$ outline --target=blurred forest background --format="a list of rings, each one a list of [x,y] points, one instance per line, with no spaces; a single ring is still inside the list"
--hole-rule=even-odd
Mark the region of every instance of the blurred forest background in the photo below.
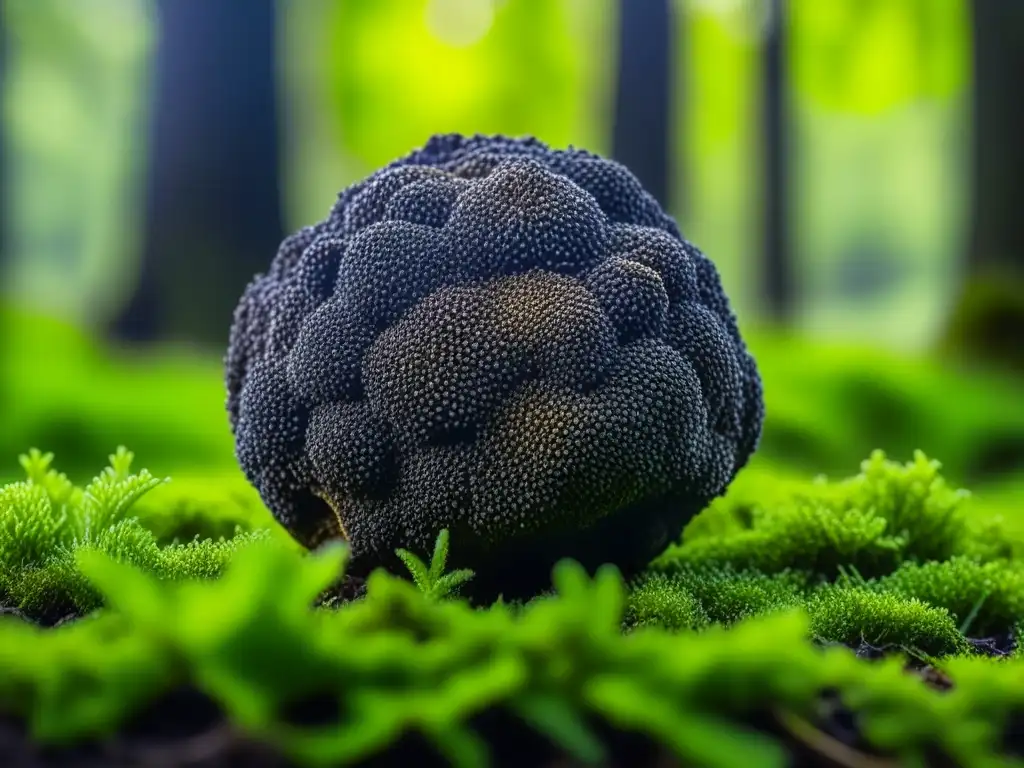
[[[765,374],[769,416],[762,453],[766,459],[820,471],[848,473],[876,446],[903,460],[917,447],[942,460],[957,480],[1020,478],[1024,465],[1024,102],[1024,3],[1013,0],[2,0],[2,212],[1,447],[5,470],[29,444],[57,451],[65,467],[94,466],[117,442],[126,442],[159,471],[233,467],[218,369],[234,306],[245,284],[268,265],[283,234],[323,218],[341,188],[440,132],[532,134],[556,146],[574,144],[617,158],[632,169],[716,264]]]

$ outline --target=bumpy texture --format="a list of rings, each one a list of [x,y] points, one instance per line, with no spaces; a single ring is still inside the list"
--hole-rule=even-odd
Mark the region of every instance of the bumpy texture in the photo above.
[[[428,552],[440,528],[451,530],[452,566],[474,567],[476,592],[526,593],[546,585],[554,561],[571,556],[589,567],[612,561],[628,574],[656,555],[709,500],[721,493],[756,448],[763,419],[762,382],[740,335],[714,265],[680,235],[678,228],[624,166],[579,149],[555,150],[534,139],[445,135],[343,191],[326,220],[286,238],[269,269],[249,285],[236,311],[227,360],[228,407],[240,464],[278,520],[307,547],[342,535],[352,546],[351,574],[393,565],[396,546]]]

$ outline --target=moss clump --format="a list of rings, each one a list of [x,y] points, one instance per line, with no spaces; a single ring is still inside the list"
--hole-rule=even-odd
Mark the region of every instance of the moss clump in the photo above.
[[[648,626],[660,627],[672,631],[704,628],[712,622],[698,598],[674,577],[659,573],[651,573],[637,580],[630,592],[624,620],[627,630]]]
[[[219,574],[233,553],[241,546],[267,538],[266,529],[244,532],[237,527],[233,538],[180,541],[161,546],[152,532],[130,514],[141,498],[165,482],[145,470],[132,473],[133,454],[122,447],[109,457],[110,465],[85,487],[75,486],[66,476],[52,468],[53,455],[33,450],[19,459],[28,479],[0,487],[0,604],[15,608],[43,623],[52,623],[69,614],[83,614],[101,606],[101,597],[79,571],[74,558],[78,551],[95,550],[147,569],[168,579],[209,578]]]
[[[715,502],[706,513],[719,519],[718,527],[702,524],[699,517],[684,533],[683,543],[668,549],[653,565],[660,570],[672,570],[684,564],[724,564],[772,573],[787,569],[804,571],[833,580],[844,566],[853,566],[862,576],[871,577],[893,572],[903,561],[922,562],[947,559],[959,555],[987,558],[1007,555],[1010,549],[995,527],[981,532],[971,525],[964,503],[970,494],[949,487],[940,473],[940,464],[917,451],[913,460],[904,465],[887,459],[884,453],[876,450],[862,465],[861,474],[833,484],[821,478],[812,483],[791,487],[790,492],[765,505],[743,503],[739,506],[728,496]]]
[[[871,587],[877,591],[894,593],[946,609],[963,629],[974,636],[983,637],[1007,631],[1014,623],[1024,616],[1024,565],[1018,561],[1004,560],[981,562],[958,555],[947,561],[918,564],[906,563],[891,574],[877,580]]]
[[[859,587],[842,587],[830,586],[817,591],[808,602],[812,633],[821,640],[855,646],[863,642],[874,646],[893,645],[930,655],[947,655],[968,652],[969,645],[946,610],[931,606],[915,598],[903,598],[897,595]]]
[[[918,452],[912,462],[900,465],[876,451],[863,465],[860,475],[832,483],[820,478],[811,483],[786,480],[774,484],[762,473],[713,504],[686,529],[682,543],[668,549],[636,583],[632,599],[637,624],[700,627],[707,623],[725,623],[799,604],[810,613],[814,633],[819,639],[857,646],[861,642],[936,655],[965,654],[971,638],[997,639],[1004,651],[1024,610],[1024,575],[1005,517],[981,515],[968,504],[968,492],[949,488],[939,472],[939,464]]]
[[[644,623],[699,628],[710,623],[729,625],[746,617],[768,613],[798,605],[804,600],[808,587],[807,575],[786,571],[771,575],[752,570],[738,571],[728,566],[720,567],[715,566],[703,567],[683,564],[672,573],[649,572],[635,581],[630,592],[630,616],[644,617]],[[692,618],[685,622],[692,609]]]

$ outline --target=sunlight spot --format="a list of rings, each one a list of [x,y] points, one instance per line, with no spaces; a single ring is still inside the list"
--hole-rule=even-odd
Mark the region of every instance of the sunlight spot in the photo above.
[[[470,46],[480,41],[491,28],[494,17],[493,0],[430,0],[426,9],[426,20],[429,30],[441,41],[456,47]]]

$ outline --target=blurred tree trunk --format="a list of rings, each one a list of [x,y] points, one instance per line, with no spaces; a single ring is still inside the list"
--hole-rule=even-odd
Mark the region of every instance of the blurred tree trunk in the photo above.
[[[255,273],[266,269],[283,235],[280,209],[279,138],[276,98],[275,0],[246,0],[244,14],[235,0],[158,0],[159,40],[157,44],[150,154],[146,193],[147,221],[138,289],[113,328],[116,335],[133,341],[164,337],[225,345],[234,307],[245,285]]]
[[[673,0],[622,0],[619,4],[619,37],[618,66],[613,125],[612,156],[631,170],[664,208],[670,209],[669,183],[672,166],[670,162],[670,137],[673,55],[679,55],[674,38]]]
[[[0,114],[0,410],[13,407],[8,374],[9,361],[8,350],[10,330],[3,315],[3,307],[8,289],[10,264],[13,261],[8,253],[10,245],[8,219],[8,186],[10,182],[10,175],[7,163],[7,137],[5,113],[7,109],[1,109]],[[0,106],[6,106],[6,91],[8,43],[7,39],[8,29],[6,17],[7,9],[5,2],[0,1]]]
[[[974,85],[973,102],[973,214],[970,241],[965,261],[964,280],[950,318],[944,341],[948,347],[971,356],[1007,365],[1024,373],[1024,219],[1020,210],[1024,195],[1024,106],[1020,88],[1024,69],[1024,3],[1005,0],[972,0]]]
[[[762,217],[763,252],[762,257],[764,303],[769,319],[779,324],[791,321],[795,307],[795,279],[789,228],[788,145],[788,107],[786,81],[786,0],[770,0],[771,11],[763,43],[761,112],[763,172]]]
[[[968,262],[971,272],[1004,270],[1024,279],[1024,221],[1019,210],[1024,197],[1024,100],[1020,90],[1024,69],[1024,3],[1001,0],[973,0],[974,40],[974,225]]]
[[[5,281],[1,285],[6,283],[6,273],[10,266],[8,234],[8,192],[9,174],[6,155],[7,147],[6,121],[0,111],[0,277]],[[0,1],[0,106],[5,104],[7,65],[7,40],[6,7],[4,3]],[[3,297],[3,290],[0,290],[0,301]]]

